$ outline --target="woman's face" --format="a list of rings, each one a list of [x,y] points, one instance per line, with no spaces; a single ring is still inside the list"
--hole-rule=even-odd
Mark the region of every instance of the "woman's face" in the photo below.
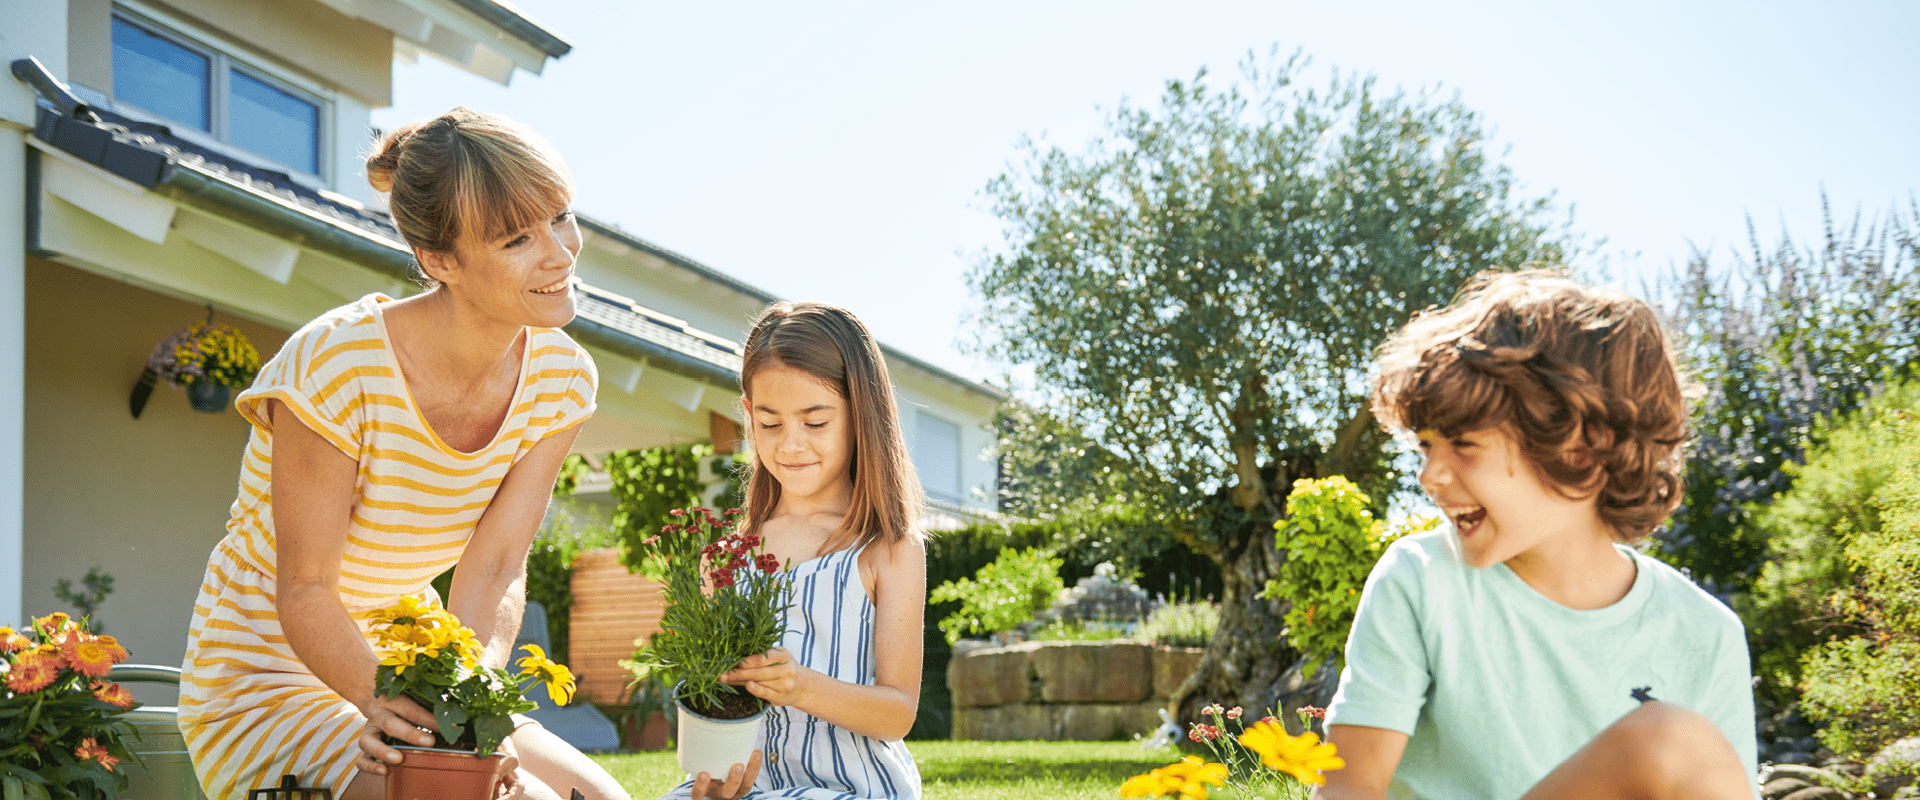
[[[571,209],[562,209],[549,219],[489,240],[465,234],[456,242],[453,252],[441,258],[441,270],[430,270],[458,300],[508,324],[559,329],[575,317],[574,264],[584,241]]]

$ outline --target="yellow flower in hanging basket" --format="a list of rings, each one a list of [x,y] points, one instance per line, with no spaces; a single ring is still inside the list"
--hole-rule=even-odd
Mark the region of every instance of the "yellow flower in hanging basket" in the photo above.
[[[250,385],[261,367],[261,359],[258,351],[240,331],[228,325],[213,323],[203,323],[177,332],[157,345],[149,357],[148,366],[155,374],[176,385],[189,386],[203,381],[235,389],[244,389]]]

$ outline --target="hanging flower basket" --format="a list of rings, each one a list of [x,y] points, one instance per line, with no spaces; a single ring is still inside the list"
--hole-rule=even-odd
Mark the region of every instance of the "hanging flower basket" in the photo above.
[[[243,334],[231,326],[209,322],[180,330],[158,344],[148,358],[146,367],[130,398],[130,411],[137,419],[155,383],[159,378],[186,389],[191,407],[202,412],[219,413],[228,407],[232,390],[249,387],[261,367],[259,352]]]

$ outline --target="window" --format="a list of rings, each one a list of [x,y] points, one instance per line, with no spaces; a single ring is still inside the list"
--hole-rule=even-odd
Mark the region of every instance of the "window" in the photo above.
[[[225,55],[164,31],[158,26],[116,13],[112,21],[114,97],[181,126],[190,126],[290,169],[318,176],[321,170],[321,103],[259,69],[243,66]]]
[[[916,414],[914,461],[924,490],[932,498],[956,504],[962,502],[960,467],[960,431],[958,425],[923,412]]]

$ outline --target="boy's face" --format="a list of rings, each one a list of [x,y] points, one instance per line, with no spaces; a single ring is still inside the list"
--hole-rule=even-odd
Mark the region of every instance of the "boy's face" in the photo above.
[[[1431,429],[1417,434],[1425,459],[1419,482],[1453,526],[1467,565],[1477,569],[1517,558],[1542,555],[1556,547],[1592,544],[1574,537],[1607,536],[1605,527],[1598,517],[1595,494],[1572,500],[1555,489],[1520,451],[1518,439],[1504,425],[1444,437]]]

